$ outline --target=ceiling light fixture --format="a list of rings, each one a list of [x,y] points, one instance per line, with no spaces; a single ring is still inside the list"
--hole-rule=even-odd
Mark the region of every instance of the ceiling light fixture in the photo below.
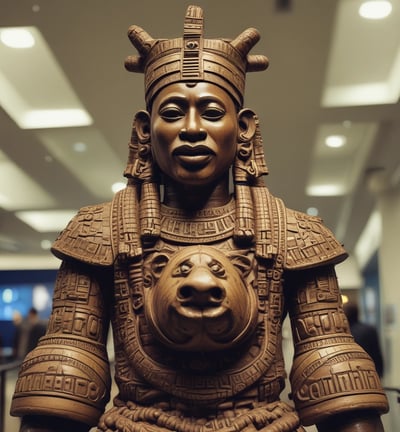
[[[47,239],[43,239],[45,240],[42,240],[40,244],[42,249],[45,250],[50,250],[52,245],[52,241]]]
[[[393,8],[387,0],[362,2],[361,0],[337,0],[337,11],[328,61],[321,102],[323,107],[337,107],[388,104],[395,104],[399,101],[400,89],[400,48],[398,42],[400,34],[400,8],[392,1]],[[391,10],[391,14],[384,20],[380,19],[377,13],[369,19],[363,19],[356,15],[368,13],[363,10],[374,7],[386,7],[387,11]],[[374,67],[371,66],[371,51],[374,55]],[[380,18],[385,14],[380,13]]]
[[[21,129],[30,129],[57,128],[87,126],[94,122],[83,106],[60,66],[43,36],[36,27],[10,27],[0,28],[0,36],[2,43],[0,43],[0,103],[2,107]],[[23,50],[9,49],[10,46],[26,47],[31,46],[30,50]],[[29,65],[29,72],[27,76],[26,65]]]
[[[307,185],[306,192],[308,196],[340,196],[345,194],[345,188],[340,184],[313,184],[308,186]]]
[[[24,48],[32,48],[35,44],[35,40],[32,34],[28,29],[24,28],[6,28],[1,31],[0,35],[0,39],[3,44],[11,48],[15,48],[19,49]]]
[[[390,15],[392,9],[392,5],[390,1],[384,0],[375,0],[373,1],[367,1],[361,4],[359,11],[360,16],[366,19],[372,19],[374,20],[379,19],[383,19]]]
[[[73,145],[73,150],[78,153],[82,153],[86,151],[87,151],[87,144],[83,142],[79,141],[80,142],[75,142]]]
[[[122,182],[117,182],[113,184],[112,183],[111,189],[113,193],[117,193],[119,191],[125,188],[126,187],[126,183]]]
[[[318,216],[319,212],[318,208],[314,207],[309,207],[306,211],[307,214],[311,216]]]
[[[26,112],[24,116],[21,117],[20,122],[20,126],[25,129],[48,128],[68,127],[72,125],[75,127],[88,125],[92,122],[91,118],[85,110],[78,108],[74,109],[51,109],[31,110]]]
[[[325,145],[331,148],[338,148],[343,147],[346,143],[346,137],[343,135],[330,135],[325,138]]]
[[[38,232],[57,232],[61,231],[76,214],[76,210],[45,210],[41,211],[19,211],[14,214],[22,221]]]

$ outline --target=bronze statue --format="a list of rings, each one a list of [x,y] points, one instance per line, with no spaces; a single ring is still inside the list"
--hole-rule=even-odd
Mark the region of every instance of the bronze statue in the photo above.
[[[183,38],[156,41],[142,29],[132,25],[128,35],[140,55],[126,59],[127,70],[144,73],[147,110],[136,113],[125,174],[128,185],[109,203],[82,208],[52,246],[54,254],[62,259],[55,290],[53,309],[47,333],[22,364],[12,404],[12,414],[23,416],[22,431],[85,431],[97,424],[100,432],[160,431],[199,432],[227,431],[304,431],[302,425],[317,424],[319,431],[383,431],[379,415],[389,408],[372,360],[353,340],[342,307],[334,266],[346,258],[346,252],[320,220],[290,209],[268,191],[261,178],[267,173],[257,115],[242,106],[246,72],[265,70],[269,61],[263,56],[248,54],[260,37],[255,29],[247,29],[233,41],[204,39],[202,9],[191,5],[186,12]],[[288,312],[291,320],[295,349],[291,378],[293,406],[280,400],[285,374],[281,343],[281,325]],[[105,345],[110,321],[112,325],[115,345],[115,379],[119,392],[113,407],[103,414],[110,392],[110,374]],[[230,171],[233,177],[234,193],[229,192]]]

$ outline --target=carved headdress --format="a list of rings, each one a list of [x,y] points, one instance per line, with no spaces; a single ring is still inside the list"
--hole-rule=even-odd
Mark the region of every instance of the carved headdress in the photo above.
[[[139,26],[134,25],[129,28],[128,35],[132,43],[139,52],[139,56],[131,56],[126,59],[125,65],[128,71],[145,73],[145,88],[146,102],[149,107],[153,98],[160,89],[171,83],[180,82],[206,81],[220,86],[229,92],[238,105],[242,107],[246,72],[265,70],[268,66],[268,59],[262,55],[252,55],[248,54],[251,49],[258,41],[260,37],[258,31],[252,28],[247,29],[235,39],[230,41],[225,39],[205,39],[203,35],[204,26],[202,9],[197,6],[189,6],[185,16],[183,37],[174,39],[154,39]]]

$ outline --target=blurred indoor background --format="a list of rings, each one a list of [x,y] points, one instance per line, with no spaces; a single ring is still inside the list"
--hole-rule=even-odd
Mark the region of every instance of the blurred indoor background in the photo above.
[[[336,268],[345,299],[359,304],[362,320],[378,328],[385,360],[384,384],[387,388],[392,410],[384,419],[387,432],[400,431],[398,394],[400,371],[396,366],[400,357],[399,291],[400,275],[400,0],[363,1],[359,0],[199,0],[195,3],[204,8],[206,37],[235,37],[247,27],[257,27],[262,37],[252,52],[269,56],[270,66],[266,72],[248,74],[245,104],[258,114],[270,173],[265,180],[272,193],[284,199],[287,206],[322,217],[349,252],[349,259]],[[0,0],[0,331],[2,347],[2,388],[6,390],[0,408],[4,432],[17,432],[18,420],[9,418],[8,409],[16,372],[13,346],[16,311],[25,319],[31,307],[37,308],[41,321],[48,318],[58,261],[48,251],[57,234],[81,206],[108,201],[125,182],[122,175],[127,157],[133,114],[143,108],[143,76],[126,72],[123,59],[135,52],[126,35],[130,24],[138,24],[156,38],[177,37],[182,34],[184,13],[189,2],[180,0],[84,0]],[[290,367],[290,331],[286,334],[287,358]]]

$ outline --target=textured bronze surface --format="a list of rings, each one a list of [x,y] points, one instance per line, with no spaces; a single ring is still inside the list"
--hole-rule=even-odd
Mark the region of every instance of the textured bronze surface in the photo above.
[[[47,333],[22,364],[12,404],[12,414],[24,416],[22,430],[31,432],[68,431],[82,425],[82,431],[96,424],[100,432],[175,431],[184,432],[245,431],[304,432],[303,425],[317,424],[320,431],[383,431],[379,415],[387,410],[387,401],[372,361],[353,340],[343,311],[334,266],[348,255],[320,219],[286,208],[282,200],[273,196],[265,186],[261,177],[268,173],[257,115],[242,105],[246,72],[266,69],[267,58],[248,54],[259,38],[257,30],[249,29],[232,41],[204,39],[202,9],[190,5],[185,18],[183,38],[157,41],[136,25],[129,29],[129,38],[140,54],[126,59],[127,69],[144,73],[147,109],[135,115],[126,170],[127,186],[108,203],[82,208],[55,241],[52,252],[61,260]],[[286,380],[282,347],[282,323],[288,313],[293,331],[294,357],[290,376],[292,403],[279,401]],[[104,413],[110,390],[110,375],[106,349],[108,327],[111,322],[115,349],[115,381],[119,390],[112,407]],[[233,181],[234,193],[229,192],[230,175]]]

